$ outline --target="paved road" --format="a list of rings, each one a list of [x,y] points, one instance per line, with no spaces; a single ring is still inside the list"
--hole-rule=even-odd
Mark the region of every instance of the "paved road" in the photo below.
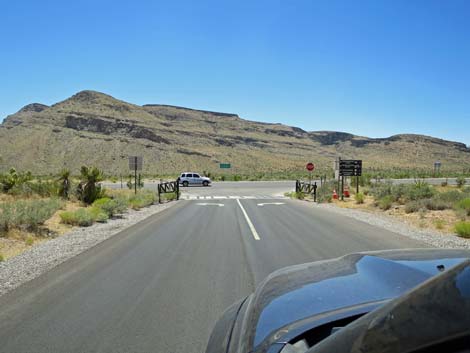
[[[259,184],[258,198],[247,198],[255,191],[237,182],[238,189],[210,188],[191,188],[185,191],[190,197],[206,191],[211,198],[179,201],[175,206],[136,225],[65,263],[33,281],[0,298],[0,352],[15,352],[202,352],[215,321],[227,306],[250,293],[256,284],[272,271],[285,266],[339,256],[352,252],[394,248],[425,247],[418,242],[349,218],[341,218],[324,210],[314,209],[307,203],[273,197],[283,192],[282,185],[275,186]],[[224,196],[228,198],[216,199],[212,196]]]

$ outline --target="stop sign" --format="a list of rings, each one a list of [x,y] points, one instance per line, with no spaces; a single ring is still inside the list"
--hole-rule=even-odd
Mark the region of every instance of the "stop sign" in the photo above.
[[[307,162],[306,169],[309,171],[313,171],[315,167],[313,163],[309,162],[308,164]]]

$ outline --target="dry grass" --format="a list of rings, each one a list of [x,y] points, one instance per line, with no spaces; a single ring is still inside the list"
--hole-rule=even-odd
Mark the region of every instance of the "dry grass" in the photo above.
[[[342,208],[357,209],[373,213],[381,214],[385,214],[404,222],[409,225],[417,228],[437,230],[445,234],[455,234],[454,226],[460,219],[453,210],[431,211],[422,212],[406,213],[404,205],[394,205],[390,210],[383,211],[374,206],[374,201],[373,197],[369,195],[365,197],[364,204],[358,204],[355,202],[353,197],[347,198],[343,201],[334,200],[333,203],[337,206]],[[448,187],[440,189],[447,191],[453,189]]]

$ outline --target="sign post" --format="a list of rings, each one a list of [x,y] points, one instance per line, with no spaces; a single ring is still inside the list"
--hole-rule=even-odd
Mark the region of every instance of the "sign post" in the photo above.
[[[341,187],[341,200],[344,200],[344,176],[356,176],[356,192],[359,193],[359,181],[358,177],[362,175],[362,160],[339,160],[339,174],[342,178]]]
[[[434,167],[434,174],[440,174],[440,169],[442,164],[438,159],[436,162],[435,160]]]
[[[137,192],[137,173],[138,169],[140,172],[142,169],[143,164],[143,160],[142,156],[129,156],[129,168],[130,170],[134,170],[134,178],[135,183],[134,187],[135,191],[135,195]]]

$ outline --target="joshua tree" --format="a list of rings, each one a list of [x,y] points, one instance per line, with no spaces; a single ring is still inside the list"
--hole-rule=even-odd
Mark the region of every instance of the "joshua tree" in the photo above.
[[[98,168],[94,167],[90,167],[82,166],[81,171],[81,181],[77,188],[77,194],[79,199],[83,202],[87,204],[91,204],[98,198],[102,197],[103,193],[101,186],[97,183],[103,180],[103,174]]]
[[[59,181],[60,185],[59,186],[59,196],[60,196],[65,199],[68,199],[71,185],[70,178],[70,170],[66,169],[64,169],[60,172]]]

